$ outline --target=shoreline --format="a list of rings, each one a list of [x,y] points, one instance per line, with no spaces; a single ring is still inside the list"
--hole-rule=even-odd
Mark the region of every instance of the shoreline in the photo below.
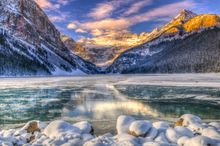
[[[83,121],[72,124],[61,120],[56,120],[48,122],[33,121],[27,122],[24,126],[20,128],[4,130],[0,130],[0,145],[10,146],[13,145],[21,146],[19,145],[29,146],[33,145],[36,146],[43,145],[47,146],[51,145],[56,146],[118,146],[118,145],[122,146],[126,145],[137,146],[176,146],[180,145],[189,146],[195,146],[193,145],[189,145],[193,143],[197,146],[204,144],[204,143],[211,146],[220,146],[220,120],[213,122],[201,119],[197,116],[189,114],[186,114],[175,120],[173,122],[161,120],[157,120],[153,121],[148,119],[136,119],[132,117],[128,116],[119,116],[116,122],[112,121],[116,130],[115,134],[110,127],[109,131],[97,134],[98,129],[101,125],[97,123],[90,123],[86,121]]]

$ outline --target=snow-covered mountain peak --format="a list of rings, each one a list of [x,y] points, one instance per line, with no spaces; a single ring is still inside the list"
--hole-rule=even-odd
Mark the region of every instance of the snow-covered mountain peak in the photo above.
[[[90,63],[85,61],[79,57],[70,52],[65,46],[63,42],[60,37],[60,33],[52,23],[44,12],[37,4],[34,0],[0,0],[0,29],[0,55],[2,60],[0,60],[0,64],[2,68],[0,70],[0,75],[12,76],[17,75],[52,75],[50,74],[59,75],[70,75],[74,74],[80,70],[87,73],[96,72],[96,66]]]
[[[176,15],[175,19],[178,19],[182,21],[186,21],[196,16],[197,16],[197,14],[192,12],[193,11],[191,11],[184,9],[182,10],[181,10],[177,16]]]

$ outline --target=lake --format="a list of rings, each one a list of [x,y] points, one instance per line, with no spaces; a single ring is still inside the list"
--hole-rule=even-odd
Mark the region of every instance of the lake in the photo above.
[[[28,78],[1,78],[0,83],[0,128],[15,127],[28,121],[33,120],[50,121],[56,119],[63,119],[67,121],[72,122],[87,120],[91,122],[102,132],[113,130],[112,127],[115,127],[115,121],[119,115],[131,115],[137,118],[148,118],[154,120],[161,119],[170,121],[174,120],[183,114],[189,113],[197,115],[206,120],[215,120],[220,121],[220,74],[187,74],[159,75],[116,75],[94,76],[64,77],[50,77]]]

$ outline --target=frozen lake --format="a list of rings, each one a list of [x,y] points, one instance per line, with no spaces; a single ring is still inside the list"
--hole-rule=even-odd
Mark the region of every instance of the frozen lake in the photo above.
[[[62,77],[58,77],[26,78],[1,78],[0,83],[0,127],[9,127],[21,124],[31,120],[35,120],[48,121],[56,119],[63,119],[72,122],[85,120],[89,120],[96,125],[102,130],[111,129],[111,126],[115,127],[115,121],[118,116],[123,114],[130,115],[140,118],[149,118],[153,120],[161,119],[172,120],[182,115],[182,114],[191,113],[199,116],[207,120],[220,120],[220,74],[191,74],[161,75],[133,75],[113,76],[109,75],[103,76]]]

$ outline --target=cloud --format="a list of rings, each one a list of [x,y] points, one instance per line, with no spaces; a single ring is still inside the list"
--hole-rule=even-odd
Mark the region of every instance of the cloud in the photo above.
[[[128,10],[127,9],[123,15],[124,16],[126,16],[137,13],[137,11],[138,13],[140,9],[148,5],[151,5],[153,2],[153,0],[144,0],[137,2],[132,5],[131,6]]]
[[[112,5],[109,3],[102,3],[104,4],[100,4],[88,14],[88,16],[96,19],[100,19],[105,18],[111,16],[111,14],[114,9],[113,5]]]
[[[65,20],[63,17],[57,16],[49,16],[50,21],[53,22],[61,22]]]
[[[56,2],[62,5],[66,5],[72,0],[59,0]]]
[[[91,31],[91,34],[94,36],[100,36],[104,34],[104,32],[98,29],[95,29]]]
[[[92,12],[89,12],[88,16],[95,19],[100,19],[107,18],[111,16],[113,12],[123,5],[127,4],[136,0],[112,0],[110,1],[97,4],[97,6],[90,11]]]
[[[84,30],[88,32],[94,36],[106,35],[113,32],[114,31],[120,31],[128,29],[131,26],[129,21],[125,19],[121,18],[123,19],[105,19],[98,21],[90,21],[92,22],[81,23],[77,21],[71,22],[73,23],[68,24],[67,28],[70,29],[80,29]]]
[[[74,23],[69,23],[71,24],[68,24],[67,28],[70,29],[76,29],[77,27],[78,26]]]
[[[43,9],[56,10],[60,8],[62,6],[67,4],[72,0],[57,0],[57,1],[52,3],[51,0],[35,0],[36,3]]]
[[[47,8],[53,8],[54,7],[52,3],[48,0],[35,0],[38,5],[42,8],[44,9]]]
[[[84,30],[79,28],[80,29],[76,29],[75,32],[80,33],[86,33],[88,32]]]
[[[165,5],[149,10],[146,11],[142,13],[138,13],[138,12],[141,8],[142,7],[140,3],[133,4],[129,9],[127,12],[126,17],[125,14],[120,17],[116,18],[107,18],[97,19],[85,22],[75,21],[71,22],[67,27],[68,29],[72,29],[76,31],[74,32],[81,33],[88,33],[92,35],[93,36],[92,40],[100,40],[100,38],[104,37],[106,42],[107,38],[117,38],[118,34],[120,34],[123,32],[129,32],[130,28],[135,25],[143,22],[154,21],[158,21],[158,26],[162,23],[167,22],[172,18],[177,15],[177,14],[180,10],[185,9],[193,8],[195,4],[195,3],[190,0],[182,0],[184,1],[169,4]],[[149,4],[150,4],[150,0],[144,0],[145,4],[145,6]]]
[[[192,7],[196,4],[193,2],[188,0],[184,0],[184,1],[171,4],[165,5],[161,7],[156,8],[147,12],[137,15],[134,16],[129,18],[129,19],[133,25],[138,23],[148,21],[153,20],[157,18],[164,18],[168,17],[171,18],[177,15],[178,12],[183,9]]]

